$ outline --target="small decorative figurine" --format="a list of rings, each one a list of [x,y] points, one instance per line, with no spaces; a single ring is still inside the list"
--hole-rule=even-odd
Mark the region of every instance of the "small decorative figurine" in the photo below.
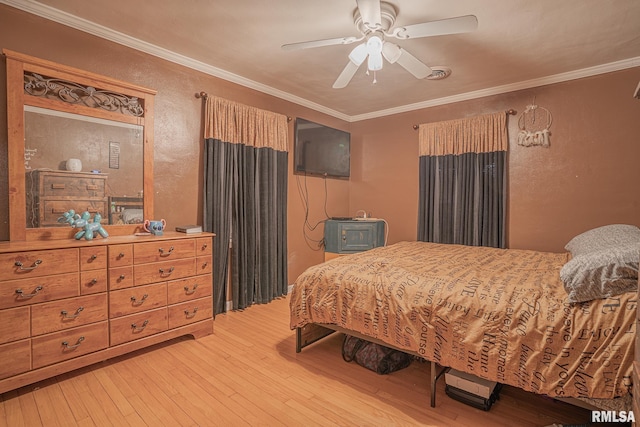
[[[60,217],[58,218],[58,222],[67,223],[74,228],[80,228],[81,230],[75,234],[74,238],[78,240],[83,237],[87,240],[91,240],[95,237],[95,233],[99,234],[103,237],[108,237],[108,233],[102,226],[101,222],[102,216],[98,213],[96,213],[91,221],[90,220],[91,215],[87,210],[81,215],[77,214],[73,209],[66,212]]]
[[[163,219],[159,220],[145,220],[143,224],[143,229],[148,232],[156,236],[163,236],[163,231],[166,226],[166,221]]]

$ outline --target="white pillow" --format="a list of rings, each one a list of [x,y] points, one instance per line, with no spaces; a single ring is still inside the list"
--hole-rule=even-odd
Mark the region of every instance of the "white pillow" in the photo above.
[[[580,255],[602,250],[611,247],[617,247],[621,245],[631,244],[635,243],[640,244],[640,228],[634,225],[618,224],[613,224],[592,229],[578,235],[569,241],[565,247],[567,251],[571,252],[572,256]]]

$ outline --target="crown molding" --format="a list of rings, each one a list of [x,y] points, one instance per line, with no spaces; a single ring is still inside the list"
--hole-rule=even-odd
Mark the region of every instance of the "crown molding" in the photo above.
[[[116,43],[201,72],[320,112],[348,122],[354,122],[387,116],[442,105],[557,83],[640,66],[640,57],[632,58],[573,71],[460,94],[358,115],[348,115],[302,98],[215,67],[146,42],[32,0],[0,0],[0,2],[15,8]],[[640,97],[640,83],[634,94],[636,98]]]
[[[640,57],[636,57],[619,61],[559,74],[529,80],[460,94],[407,105],[360,115],[350,116],[352,122],[413,111],[420,109],[464,101],[526,89],[563,82],[597,75],[640,66]],[[636,97],[640,97],[640,83],[636,91]]]

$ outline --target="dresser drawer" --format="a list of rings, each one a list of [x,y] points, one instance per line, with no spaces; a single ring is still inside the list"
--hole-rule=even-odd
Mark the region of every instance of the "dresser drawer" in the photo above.
[[[204,237],[200,238],[196,238],[196,256],[213,255],[213,246],[211,237]]]
[[[212,258],[209,256],[205,256],[203,257],[197,257],[196,260],[196,274],[200,275],[205,274],[211,274],[213,265],[212,262]]]
[[[19,307],[10,309],[0,310],[0,344],[27,338],[30,337],[30,307]],[[7,359],[2,359],[0,356],[0,360],[9,360]]]
[[[165,282],[159,284],[147,285],[114,291],[110,292],[109,303],[109,314],[110,318],[118,317],[156,308],[167,306],[167,286]]]
[[[35,369],[55,363],[107,348],[109,343],[108,336],[108,322],[104,322],[96,323],[32,338],[32,347],[33,369]]]
[[[168,282],[168,304],[174,304],[196,299],[212,295],[212,275],[202,275]]]
[[[167,309],[165,307],[159,309],[148,311],[110,320],[110,336],[111,346],[113,346],[168,330]]]
[[[32,277],[37,277],[74,272],[78,272],[78,249],[74,248],[69,249],[49,250],[10,253],[0,254],[0,281]]]
[[[71,273],[45,277],[39,277],[28,279],[15,280],[0,282],[0,309],[50,301],[79,295],[79,273]]]
[[[207,297],[175,305],[169,306],[169,328],[172,329],[202,320],[211,319],[213,315],[213,304],[212,297]]]
[[[85,295],[103,292],[107,291],[107,286],[108,282],[107,277],[107,270],[105,269],[103,270],[85,271],[80,274],[80,294]]]
[[[190,258],[186,259],[177,259],[172,261],[168,261],[148,264],[134,265],[134,283],[136,286],[163,281],[193,276],[196,271],[196,262],[195,258]]]
[[[102,214],[102,224],[108,223],[107,210],[107,200],[75,200],[46,200],[42,202],[41,210],[40,226],[50,225],[53,226],[62,226],[66,224],[57,221],[64,213],[72,209],[79,214],[88,211],[92,216],[97,213]],[[65,225],[70,228],[68,224]]]
[[[8,344],[0,345],[0,358],[3,362],[0,365],[0,379],[6,378],[15,375],[28,371],[30,369],[31,357],[31,340],[29,339],[13,342]]]
[[[79,297],[35,305],[31,307],[31,314],[32,336],[36,336],[61,330],[80,326],[101,321],[107,320],[108,316],[107,311],[107,297],[106,293]]]
[[[189,258],[194,257],[196,253],[195,248],[195,239],[184,239],[180,240],[167,240],[155,242],[151,242],[139,243],[134,246],[134,264],[142,264],[156,262],[167,261],[175,259]]]
[[[132,287],[135,285],[134,281],[133,266],[129,266],[123,267],[109,269],[109,277],[108,275],[109,289],[111,290],[127,288]]]
[[[62,173],[53,173],[51,174],[43,174],[42,179],[41,196],[69,197],[72,198],[84,197],[88,198],[97,197],[104,197],[105,193],[106,176],[99,176],[91,177],[87,176],[83,177],[76,175],[65,175]]]
[[[124,266],[129,266],[133,265],[133,244],[120,244],[116,245],[110,245],[108,248],[108,264],[109,268],[119,267]]]
[[[90,270],[107,269],[107,246],[92,246],[90,247],[86,247],[80,248],[80,270],[83,271]]]

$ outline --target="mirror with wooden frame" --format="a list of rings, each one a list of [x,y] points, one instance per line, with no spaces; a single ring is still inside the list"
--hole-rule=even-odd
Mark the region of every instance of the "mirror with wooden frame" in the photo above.
[[[10,241],[48,240],[72,238],[78,230],[61,220],[65,213],[74,210],[77,214],[88,212],[93,219],[98,218],[110,235],[124,235],[139,232],[144,219],[153,219],[153,120],[155,91],[107,77],[4,49],[7,69],[8,151]]]

